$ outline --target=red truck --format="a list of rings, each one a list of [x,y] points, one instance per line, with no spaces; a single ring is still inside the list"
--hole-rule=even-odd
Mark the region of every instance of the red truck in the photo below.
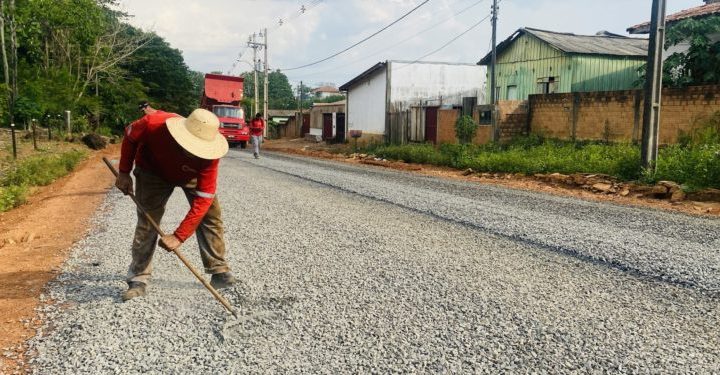
[[[214,113],[219,118],[221,125],[219,131],[227,140],[231,147],[235,147],[239,144],[242,149],[246,147],[250,139],[249,130],[244,118],[244,112],[240,105],[243,95],[243,78],[239,77],[214,74],[206,74],[205,77],[203,95],[201,101],[201,107]]]

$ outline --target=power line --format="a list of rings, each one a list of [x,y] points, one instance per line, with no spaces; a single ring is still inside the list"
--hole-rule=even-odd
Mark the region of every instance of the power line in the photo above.
[[[444,44],[440,47],[416,59],[409,64],[398,68],[399,69],[406,67],[421,61],[423,59],[436,53],[440,51],[454,42],[463,36],[477,27],[481,24],[488,19],[493,16],[492,12],[483,18],[478,22],[471,26],[467,29]],[[498,1],[499,5],[502,1]]]
[[[282,27],[289,23],[295,19],[305,14],[326,0],[311,0],[307,5],[301,4],[300,8],[297,12],[278,18],[277,25],[270,29],[271,31],[277,30]],[[235,62],[234,61],[232,65],[228,72],[229,75],[233,73],[238,66],[238,63],[242,57],[248,50],[248,46],[245,47],[238,55]],[[243,39],[246,37],[250,37],[253,35],[249,34],[247,35],[242,35],[239,39]]]
[[[332,55],[320,60],[311,63],[296,67],[280,69],[280,70],[285,71],[295,70],[304,68],[318,64],[331,59],[361,44],[379,34],[385,30],[399,22],[414,12],[421,7],[428,3],[431,0],[425,0],[414,8],[405,14],[388,25],[367,37],[352,45]]]
[[[397,69],[402,69],[403,67],[411,65],[419,62],[423,59],[436,53],[448,46],[466,34],[474,29],[489,18],[492,16],[488,15],[461,33],[444,44],[440,47],[414,60],[409,64]]]
[[[362,58],[341,66],[323,71],[319,72],[311,73],[301,76],[302,78],[325,74],[339,70],[351,65],[355,65],[368,59],[378,55],[390,49],[398,46],[418,37],[419,36],[449,21],[471,9],[483,2],[488,0],[480,0],[455,13],[451,16],[427,28],[415,33],[411,36],[398,42],[370,54],[366,55]]]

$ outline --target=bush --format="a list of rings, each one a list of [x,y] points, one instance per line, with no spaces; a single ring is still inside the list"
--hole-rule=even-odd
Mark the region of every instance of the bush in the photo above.
[[[24,203],[26,199],[27,187],[23,186],[11,186],[7,187],[0,187],[0,212],[6,211],[13,208],[18,206]]]
[[[24,203],[29,186],[42,186],[47,185],[56,179],[65,175],[74,169],[81,160],[85,157],[85,153],[80,151],[70,151],[61,154],[38,156],[22,160],[5,172],[0,181],[0,212],[10,209]]]
[[[713,131],[712,124],[693,133],[685,145],[680,144],[660,149],[656,170],[654,174],[643,173],[640,165],[640,150],[638,146],[630,144],[609,144],[597,142],[572,142],[547,139],[537,136],[520,137],[505,145],[442,144],[438,148],[428,144],[396,146],[375,146],[366,152],[388,159],[445,166],[461,169],[471,168],[479,172],[493,172],[522,173],[528,175],[539,173],[561,173],[565,174],[582,173],[607,174],[628,181],[640,179],[645,182],[656,182],[660,180],[670,180],[684,185],[687,190],[694,190],[709,187],[720,188],[720,142],[717,137],[720,132]]]
[[[528,174],[557,172],[566,174],[579,173],[599,173],[611,175],[628,180],[639,178],[640,153],[638,147],[627,144],[608,145],[595,143],[581,144],[551,140],[542,141],[537,138],[528,137],[527,139],[519,139],[507,145],[501,146],[493,144],[479,146],[466,144],[444,144],[436,148],[430,145],[387,146],[375,148],[374,153],[385,158],[440,165],[461,169],[471,168],[480,172],[503,172]]]
[[[456,135],[461,144],[466,144],[471,143],[477,131],[477,125],[471,116],[465,115],[458,118],[455,124]]]
[[[660,150],[655,174],[646,176],[646,182],[653,182],[661,180],[669,180],[678,182],[684,184],[687,190],[695,190],[707,187],[720,188],[720,143],[711,145],[689,145],[685,147],[678,145],[671,146]]]

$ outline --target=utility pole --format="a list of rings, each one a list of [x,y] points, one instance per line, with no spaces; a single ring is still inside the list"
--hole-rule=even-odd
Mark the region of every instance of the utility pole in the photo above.
[[[300,116],[299,127],[300,131],[297,133],[302,133],[302,128],[304,124],[303,109],[303,83],[304,82],[300,81],[299,98],[299,108]]]
[[[253,99],[254,110],[251,116],[255,117],[255,114],[259,112],[258,109],[258,98],[259,94],[258,83],[258,69],[257,50],[257,46],[253,46],[253,72],[254,76],[253,77],[254,95]],[[253,34],[253,43],[256,43],[255,34]]]
[[[497,0],[493,0],[492,11],[492,46],[490,70],[491,82],[490,92],[491,118],[493,133],[492,139],[495,143],[500,141],[500,131],[497,117],[497,104],[496,75],[497,53],[496,46],[498,13]]]
[[[259,96],[258,79],[259,61],[257,57],[257,52],[258,48],[261,48],[265,45],[257,42],[257,34],[253,33],[249,38],[248,42],[248,46],[253,49],[253,84],[254,88],[253,105],[253,111],[252,116],[259,112]]]
[[[662,87],[663,53],[665,37],[665,28],[666,0],[653,0],[652,7],[650,37],[649,41],[646,80],[644,92],[644,111],[641,156],[643,168],[655,171],[658,149],[658,145]]]
[[[263,115],[266,126],[264,128],[264,132],[263,136],[267,138],[268,120],[268,91],[269,87],[268,68],[269,65],[268,60],[268,32],[266,27],[263,32],[264,38],[264,71],[265,75],[264,88],[264,113]]]

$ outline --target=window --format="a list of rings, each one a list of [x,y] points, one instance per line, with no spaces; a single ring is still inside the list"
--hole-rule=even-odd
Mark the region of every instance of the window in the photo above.
[[[507,86],[507,100],[516,100],[518,99],[517,94],[517,86],[515,85],[511,85]]]
[[[550,76],[552,77],[538,78],[537,83],[537,92],[540,94],[546,94],[553,93],[557,92],[559,85],[559,81],[558,77],[554,77]]]
[[[244,117],[243,110],[239,108],[235,107],[227,106],[213,106],[213,112],[217,117],[221,118],[225,117],[226,118],[232,118],[243,119]]]
[[[480,125],[488,125],[492,123],[492,111],[488,110],[486,111],[480,111],[479,114],[480,115],[479,122]]]

